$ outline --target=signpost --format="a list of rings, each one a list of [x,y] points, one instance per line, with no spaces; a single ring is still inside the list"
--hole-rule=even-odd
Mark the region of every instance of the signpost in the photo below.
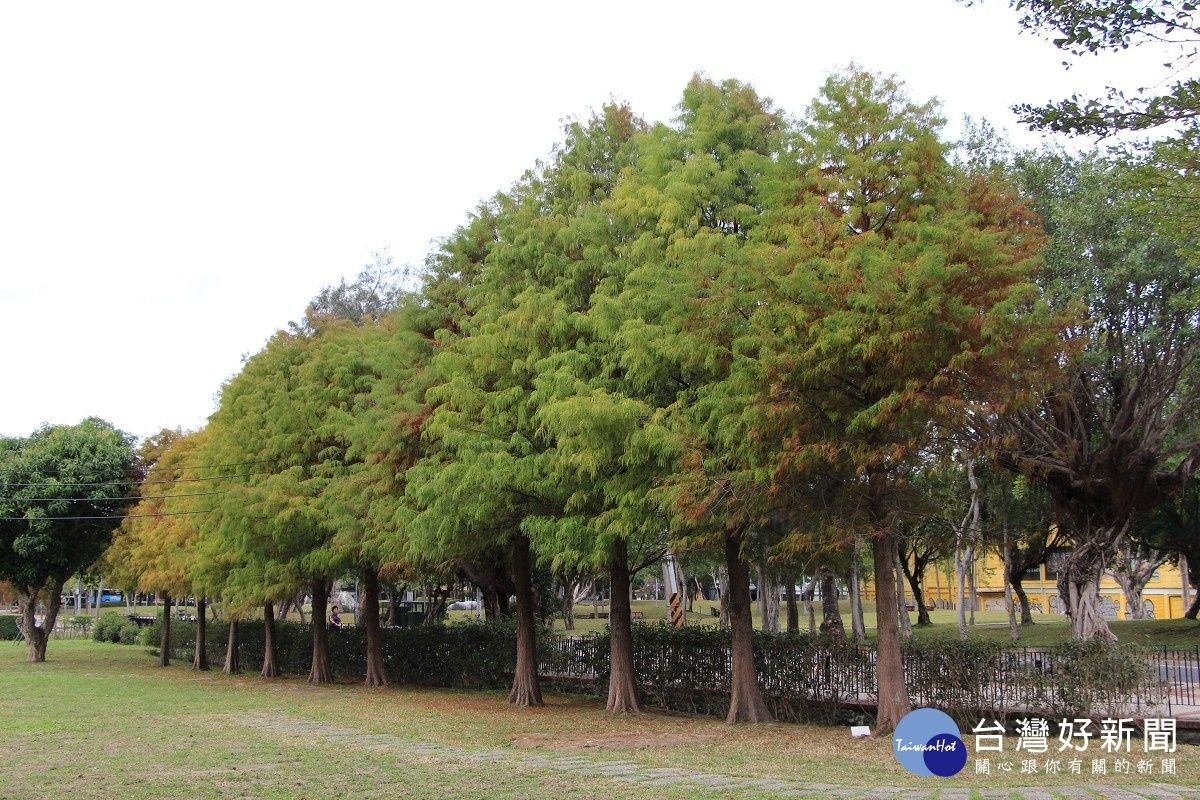
[[[682,628],[685,624],[685,598],[683,593],[686,589],[683,582],[681,570],[677,560],[672,552],[668,551],[663,561],[663,569],[664,581],[669,599],[669,618],[673,627]]]

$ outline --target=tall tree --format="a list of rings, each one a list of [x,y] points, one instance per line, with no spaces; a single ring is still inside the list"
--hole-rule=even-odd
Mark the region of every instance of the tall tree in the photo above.
[[[1050,301],[1064,308],[1083,304],[1083,316],[1063,334],[1076,355],[1038,405],[1007,417],[1001,463],[1046,488],[1053,501],[1056,521],[1070,536],[1075,546],[1059,573],[1059,594],[1068,610],[1072,635],[1077,638],[1114,638],[1100,610],[1099,584],[1106,566],[1115,558],[1137,518],[1182,489],[1200,464],[1200,420],[1190,399],[1200,391],[1200,265],[1179,255],[1184,243],[1166,238],[1138,211],[1136,184],[1128,180],[1130,165],[1093,154],[1081,157],[1050,152],[1029,155],[1021,161],[1022,176],[1051,235],[1040,280]]]
[[[207,670],[205,604],[206,586],[196,582],[192,567],[196,560],[195,543],[201,531],[203,515],[207,513],[196,501],[211,496],[213,490],[204,488],[207,476],[198,467],[205,436],[203,432],[185,434],[179,430],[162,432],[143,443],[139,450],[145,476],[140,486],[138,503],[124,521],[105,557],[109,575],[127,575],[139,591],[163,593],[168,597],[181,598],[195,595],[197,602],[197,637],[194,667]],[[169,659],[169,609],[164,619],[164,638],[159,660],[165,666]]]
[[[325,619],[332,582],[352,568],[355,553],[336,543],[337,524],[326,492],[346,477],[354,460],[347,452],[350,440],[340,413],[351,406],[370,378],[370,368],[355,347],[359,332],[351,324],[332,324],[314,333],[278,333],[262,351],[249,359],[240,374],[225,386],[217,413],[210,419],[211,453],[225,463],[253,462],[256,469],[233,475],[222,489],[219,538],[224,548],[239,555],[224,588],[228,597],[243,604],[259,604],[295,595],[299,585],[306,585],[312,597],[313,657],[309,680],[314,683],[331,682]]]
[[[646,138],[636,163],[613,195],[618,218],[628,220],[626,239],[618,251],[624,263],[625,279],[596,309],[617,348],[622,393],[644,407],[642,429],[633,440],[632,452],[661,462],[665,470],[652,495],[669,514],[675,547],[721,553],[726,563],[732,651],[730,722],[758,722],[772,718],[761,696],[754,662],[749,563],[757,548],[752,538],[763,519],[761,462],[756,461],[744,417],[753,382],[732,370],[734,344],[743,324],[724,295],[714,294],[714,286],[735,286],[748,265],[743,249],[762,214],[761,186],[774,170],[785,123],[781,115],[751,87],[732,80],[718,83],[696,75],[684,90],[677,129],[658,128]]]
[[[30,662],[45,662],[48,639],[60,608],[63,583],[73,574],[91,565],[103,553],[131,502],[134,487],[140,477],[131,437],[98,418],[89,418],[73,426],[45,426],[26,438],[0,438],[0,580],[7,580],[17,590]],[[39,602],[46,606],[40,621],[36,612]]]
[[[940,122],[933,104],[912,103],[896,79],[853,70],[828,80],[800,129],[798,177],[781,185],[782,200],[772,205],[761,246],[760,295],[743,303],[758,332],[753,368],[764,370],[767,390],[760,403],[769,425],[763,438],[775,452],[777,477],[795,482],[826,473],[844,480],[849,501],[838,509],[841,527],[871,532],[878,618],[878,732],[890,731],[910,708],[900,656],[894,559],[897,516],[907,509],[906,478],[936,427],[991,413],[1031,392],[1030,364],[1042,363],[1057,349],[1054,327],[1041,311],[1032,278],[1039,231],[1012,188],[993,175],[951,167],[938,134]]]

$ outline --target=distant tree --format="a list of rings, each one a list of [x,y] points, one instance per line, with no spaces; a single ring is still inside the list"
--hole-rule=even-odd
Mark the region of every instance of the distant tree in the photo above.
[[[1068,610],[1074,638],[1114,638],[1100,610],[1099,583],[1106,567],[1117,558],[1136,520],[1181,490],[1200,465],[1200,416],[1193,399],[1200,391],[1200,264],[1180,254],[1190,243],[1165,236],[1140,209],[1136,183],[1127,179],[1134,166],[1120,159],[1049,152],[1025,156],[1020,162],[1021,176],[1051,237],[1039,279],[1048,300],[1064,311],[1082,307],[1082,315],[1062,333],[1071,353],[1060,378],[1049,384],[1039,404],[1007,416],[1000,437],[1000,463],[1046,489],[1053,502],[1055,521],[1072,540],[1073,548],[1058,575],[1059,593]]]
[[[45,662],[48,638],[58,614],[64,582],[76,572],[91,565],[103,553],[131,503],[134,488],[140,477],[132,438],[98,418],[89,418],[74,426],[45,426],[26,438],[0,438],[0,580],[9,580],[18,593],[30,661]],[[44,603],[45,611],[39,622],[36,613],[39,602]]]
[[[353,283],[347,283],[343,278],[337,286],[325,286],[306,308],[303,321],[292,324],[294,329],[311,330],[335,320],[347,321],[357,326],[380,321],[383,316],[397,307],[407,291],[404,285],[408,271],[394,267],[394,258],[386,248],[381,252],[373,253],[373,262],[365,266]]]
[[[107,573],[125,580],[117,585],[133,585],[140,591],[162,593],[166,599],[160,664],[169,665],[170,598],[197,597],[197,644],[194,665],[197,669],[208,669],[205,641],[207,608],[204,585],[194,582],[192,568],[196,558],[194,544],[202,529],[197,516],[205,514],[196,502],[197,496],[204,496],[203,482],[204,472],[197,469],[200,462],[198,455],[205,437],[204,432],[184,434],[177,430],[166,430],[144,441],[138,451],[145,478],[138,490],[138,501],[124,521],[104,557]]]
[[[1178,123],[1191,124],[1200,118],[1200,79],[1191,74],[1197,65],[1197,43],[1200,39],[1200,23],[1196,3],[1186,0],[1009,0],[1009,5],[1018,11],[1022,28],[1051,37],[1053,44],[1073,57],[1117,51],[1147,45],[1164,49],[1164,78],[1151,87],[1137,87],[1133,91],[1109,86],[1104,98],[1071,98],[1039,106],[1023,102],[1014,109],[1028,125],[1060,132],[1106,136],[1120,131],[1145,130]],[[982,0],[964,0],[968,6]]]

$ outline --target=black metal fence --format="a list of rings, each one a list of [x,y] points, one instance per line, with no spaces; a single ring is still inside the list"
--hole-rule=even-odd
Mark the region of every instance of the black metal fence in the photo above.
[[[1094,642],[1069,642],[1045,648],[1019,648],[946,638],[906,641],[903,654],[906,681],[913,706],[941,708],[963,723],[974,725],[979,719],[1031,714],[1050,719],[1108,716],[1174,716],[1185,708],[1200,706],[1200,649],[1168,650]],[[876,706],[875,649],[841,637],[755,634],[755,659],[762,695],[778,720],[842,722],[859,721]],[[644,701],[651,707],[718,716],[728,713],[731,678],[730,634],[714,628],[689,627],[679,631],[663,625],[637,625],[633,629],[634,668]],[[515,660],[515,630],[512,625],[459,624],[385,630],[383,644],[388,674],[396,682],[474,688],[505,686]],[[574,637],[538,636],[539,672],[554,689],[604,696],[607,692],[610,653],[607,633]],[[280,668],[287,672],[306,672],[311,653],[310,626],[282,623],[278,627]],[[330,634],[330,658],[336,674],[364,674],[365,635],[359,628]],[[262,624],[243,624],[240,648],[244,666],[256,665],[262,658]],[[189,623],[172,624],[173,649],[190,658],[195,626]],[[210,623],[208,644],[212,663],[223,661],[226,631],[223,623]]]
[[[964,721],[1029,713],[1053,719],[1103,715],[1167,716],[1200,703],[1200,647],[1189,650],[1146,649],[1133,646],[1069,642],[1047,648],[1022,648],[945,639],[906,642],[903,665],[913,706],[939,708]],[[757,635],[754,649],[760,687],[776,718],[792,720],[846,721],[876,705],[875,648],[829,637]],[[721,715],[728,711],[731,663],[728,635],[711,629],[675,631],[663,627],[635,626],[634,641],[635,671],[647,704],[680,711]],[[540,644],[540,670],[556,688],[604,695],[608,677],[608,638],[604,633],[570,638],[547,638]]]

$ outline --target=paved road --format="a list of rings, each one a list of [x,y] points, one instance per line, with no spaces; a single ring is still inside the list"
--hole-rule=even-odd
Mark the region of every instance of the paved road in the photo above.
[[[526,751],[504,748],[473,748],[418,741],[388,734],[377,734],[290,715],[264,715],[236,715],[235,721],[249,728],[370,750],[415,754],[467,763],[502,763],[529,768],[565,772],[587,777],[608,779],[614,781],[614,796],[619,796],[619,783],[635,783],[647,786],[692,786],[741,797],[771,798],[798,797],[808,798],[827,797],[857,798],[863,800],[968,800],[973,791],[984,798],[1022,798],[1026,800],[1052,800],[1059,798],[1102,800],[1200,800],[1200,789],[1165,783],[1155,783],[1121,788],[1098,785],[1046,788],[1036,787],[996,789],[911,789],[889,786],[864,787],[813,784],[767,778],[751,779],[677,769],[650,767],[630,761]]]

